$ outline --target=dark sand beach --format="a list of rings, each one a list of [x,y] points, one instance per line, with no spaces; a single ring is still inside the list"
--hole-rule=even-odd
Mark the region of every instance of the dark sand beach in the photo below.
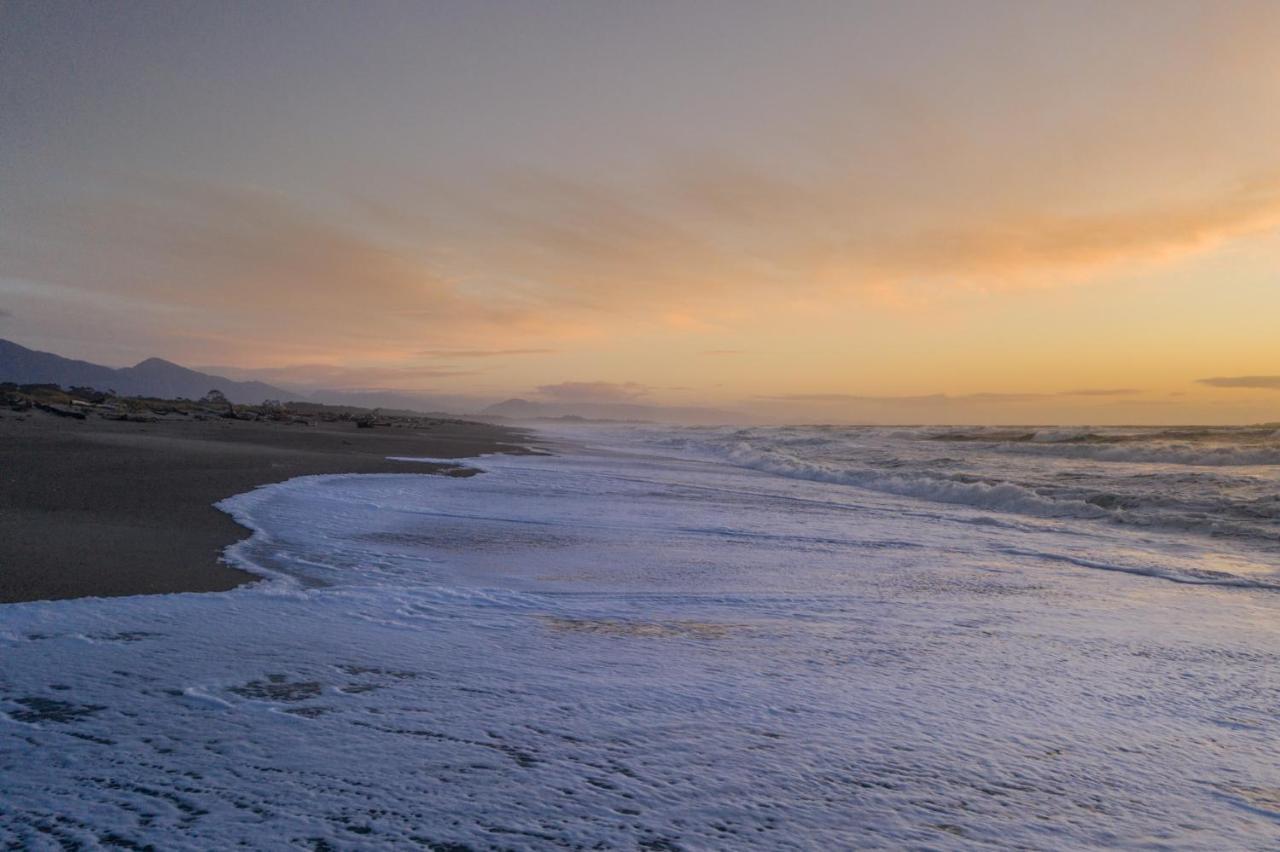
[[[65,598],[227,590],[254,578],[220,561],[222,550],[248,533],[212,504],[257,486],[302,475],[336,473],[448,473],[450,466],[388,461],[387,456],[462,458],[490,452],[517,450],[523,434],[498,426],[457,421],[432,421],[415,428],[402,426],[359,429],[352,421],[307,425],[227,420],[136,422],[64,419],[37,411],[24,414],[0,412],[0,603]]]

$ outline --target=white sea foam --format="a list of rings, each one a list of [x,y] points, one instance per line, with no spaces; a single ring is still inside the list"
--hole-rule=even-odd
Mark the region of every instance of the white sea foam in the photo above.
[[[1047,456],[1075,459],[1125,463],[1203,466],[1209,467],[1262,466],[1280,465],[1280,432],[1269,427],[1225,428],[1211,429],[1042,429],[1029,430],[985,429],[930,430],[933,440],[970,443],[994,452]]]
[[[1068,848],[1118,846],[1266,849],[1277,840],[1280,735],[1269,678],[1280,663],[1275,561],[1249,539],[1139,530],[1088,515],[1039,513],[1020,491],[955,479],[959,502],[911,490],[929,474],[970,476],[984,449],[931,443],[921,431],[619,429],[574,431],[569,437],[611,448],[545,457],[488,457],[474,478],[404,475],[309,477],[258,489],[221,505],[256,532],[228,556],[271,579],[227,593],[28,604],[0,608],[0,837],[18,847],[73,846],[424,848]],[[988,480],[1028,481],[1028,467],[987,469]],[[841,470],[888,478],[844,481]]]
[[[1001,450],[1008,452],[1126,463],[1148,463],[1178,465],[1212,466],[1269,466],[1280,465],[1280,445],[1256,446],[1224,446],[1206,447],[1182,443],[1161,443],[1145,446],[1121,444],[1079,444],[1054,443],[1005,445]]]
[[[1280,468],[1263,462],[1280,457],[1270,428],[1198,430],[955,429],[794,428],[686,430],[676,435],[634,429],[631,438],[698,458],[713,459],[774,474],[998,512],[1046,518],[1092,519],[1147,528],[1194,532],[1219,537],[1248,538],[1280,544]],[[1173,439],[1189,441],[1186,445],[1169,443]]]
[[[724,456],[729,462],[747,468],[820,482],[849,485],[890,494],[933,501],[971,506],[976,508],[1054,517],[1100,518],[1108,514],[1106,510],[1080,499],[1056,499],[1043,497],[1031,489],[1009,482],[964,481],[937,475],[899,474],[806,461],[784,452],[770,450],[760,451],[744,441],[725,448]]]

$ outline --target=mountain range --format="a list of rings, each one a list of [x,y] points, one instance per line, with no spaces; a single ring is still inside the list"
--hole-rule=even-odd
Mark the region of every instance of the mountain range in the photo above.
[[[219,390],[233,403],[254,404],[267,400],[304,401],[439,413],[445,411],[512,420],[527,420],[573,418],[592,420],[665,422],[692,425],[710,425],[742,421],[742,415],[717,409],[609,401],[573,401],[509,399],[492,405],[489,399],[453,395],[445,396],[387,390],[309,389],[302,393],[255,380],[233,380],[221,375],[195,370],[158,358],[149,358],[131,367],[114,368],[28,348],[0,338],[0,382],[89,387],[128,396],[199,399],[212,390]]]
[[[291,400],[301,399],[300,395],[258,381],[233,381],[224,377],[200,372],[159,358],[149,358],[131,367],[114,368],[30,349],[0,338],[0,380],[23,384],[55,384],[65,387],[80,386],[132,396],[199,399],[212,390],[219,390],[234,403],[259,403],[266,399]]]

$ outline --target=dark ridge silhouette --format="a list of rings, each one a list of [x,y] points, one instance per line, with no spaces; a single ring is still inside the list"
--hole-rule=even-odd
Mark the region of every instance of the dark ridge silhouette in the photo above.
[[[117,394],[172,399],[199,399],[212,390],[219,390],[233,403],[257,403],[266,399],[297,400],[299,395],[265,383],[253,381],[240,382],[190,369],[159,358],[149,358],[132,367],[114,368],[30,349],[0,338],[0,381],[22,384],[55,384],[65,387],[91,387],[101,391],[114,390]]]

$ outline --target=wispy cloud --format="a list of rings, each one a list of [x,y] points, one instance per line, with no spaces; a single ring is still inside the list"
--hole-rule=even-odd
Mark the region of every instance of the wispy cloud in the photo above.
[[[1255,375],[1253,376],[1215,377],[1198,380],[1198,383],[1213,387],[1280,390],[1280,375]]]
[[[423,367],[352,367],[324,364],[301,364],[268,368],[243,368],[228,366],[204,366],[201,370],[239,380],[249,379],[302,388],[321,388],[341,390],[421,390],[430,387],[435,380],[476,375],[476,371],[469,371]]]
[[[942,226],[880,242],[861,252],[870,269],[882,268],[889,276],[938,276],[984,279],[1007,287],[1032,279],[1039,273],[1077,273],[1125,263],[1149,263],[1165,261],[1214,247],[1236,237],[1280,227],[1280,183],[1269,180],[1244,182],[1222,188],[1216,194],[1183,200],[1151,200],[1129,209],[1070,216],[1054,215],[1034,210],[994,217],[975,225]]]
[[[1034,203],[976,203],[959,211],[950,203],[892,215],[883,212],[884,198],[860,193],[846,180],[815,187],[726,163],[704,163],[699,173],[678,172],[643,190],[535,172],[519,172],[457,201],[457,210],[469,210],[471,233],[456,234],[455,248],[479,268],[538,283],[534,290],[554,302],[602,311],[646,308],[652,312],[693,316],[723,308],[727,293],[740,302],[764,306],[807,293],[828,298],[835,292],[870,294],[879,304],[912,304],[914,298],[975,287],[988,290],[1043,286],[1128,265],[1157,264],[1210,249],[1227,241],[1280,226],[1280,181],[1270,177],[1234,180],[1183,197],[1156,190],[1127,202],[1063,213],[1050,197]]]
[[[258,351],[298,344],[317,352],[340,352],[349,357],[411,359],[426,331],[438,338],[473,341],[494,334],[510,335],[556,318],[534,312],[518,292],[476,292],[438,261],[431,246],[376,231],[305,208],[280,196],[248,188],[168,181],[143,181],[127,196],[97,197],[70,208],[52,209],[24,224],[21,236],[11,231],[0,252],[1,273],[50,282],[60,288],[96,294],[98,300],[126,305],[140,301],[173,309],[172,329],[239,340]]]
[[[796,394],[757,395],[753,398],[764,401],[829,403],[835,403],[879,401],[912,402],[937,401],[948,399],[945,395],[895,396],[882,396],[836,393],[800,393]]]
[[[1131,396],[1143,393],[1142,389],[1130,388],[1103,388],[1099,389],[1082,389],[1060,392],[1057,396],[1101,397],[1110,397]]]
[[[1280,181],[1239,182],[1193,198],[1147,197],[1133,206],[1066,215],[1039,208],[968,208],[960,216],[947,206],[913,215],[880,216],[877,196],[863,198],[840,181],[816,188],[727,164],[709,164],[696,176],[678,172],[642,190],[531,170],[511,170],[488,182],[481,176],[436,198],[404,201],[406,216],[365,221],[313,209],[261,190],[185,182],[141,181],[125,196],[99,198],[20,225],[0,249],[1,274],[18,275],[123,300],[141,300],[190,312],[190,324],[256,341],[271,337],[330,341],[355,352],[391,343],[401,357],[472,358],[548,354],[545,345],[478,347],[470,340],[518,338],[647,317],[656,322],[678,315],[691,330],[808,294],[816,299],[861,292],[884,302],[965,285],[998,288],[1032,285],[1124,263],[1160,261],[1211,247],[1234,237],[1280,225]],[[426,351],[410,342],[426,333],[450,339]]]
[[[184,360],[246,362],[241,349],[268,363],[339,362],[409,369],[419,360],[511,358],[553,354],[588,336],[598,339],[642,324],[690,335],[735,329],[735,323],[805,299],[838,310],[850,298],[908,307],[956,292],[1037,286],[1125,264],[1157,262],[1213,247],[1235,237],[1280,225],[1280,183],[1262,180],[1228,185],[1190,200],[1148,197],[1137,206],[1059,216],[1042,209],[976,208],[957,215],[945,208],[915,216],[879,216],[876,197],[862,198],[840,183],[818,188],[726,165],[695,179],[677,174],[644,190],[524,170],[423,201],[403,201],[409,213],[397,220],[362,221],[350,212],[313,209],[277,195],[240,187],[144,181],[126,197],[103,198],[24,223],[0,237],[0,273],[50,283],[49,293],[86,293],[124,317],[139,302],[166,315],[166,338],[189,348],[167,353]],[[705,356],[733,356],[744,349],[703,349]],[[409,230],[425,219],[432,225],[421,232]]]
[[[1038,402],[1073,397],[1119,397],[1140,394],[1141,390],[1126,388],[1112,389],[1088,389],[1049,393],[1015,392],[983,392],[954,395],[940,393],[919,395],[871,395],[832,393],[790,394],[755,397],[760,400],[817,403],[877,403],[919,405],[935,405],[941,403],[980,404],[1004,404]]]
[[[494,349],[490,350],[468,349],[432,349],[422,350],[417,353],[420,357],[442,359],[465,358],[494,358],[552,354],[556,354],[560,350],[548,348],[531,348],[529,349]]]
[[[540,396],[562,402],[629,402],[645,395],[651,390],[648,386],[634,382],[616,383],[599,381],[591,382],[570,381],[556,384],[544,385],[537,388],[537,392]]]

